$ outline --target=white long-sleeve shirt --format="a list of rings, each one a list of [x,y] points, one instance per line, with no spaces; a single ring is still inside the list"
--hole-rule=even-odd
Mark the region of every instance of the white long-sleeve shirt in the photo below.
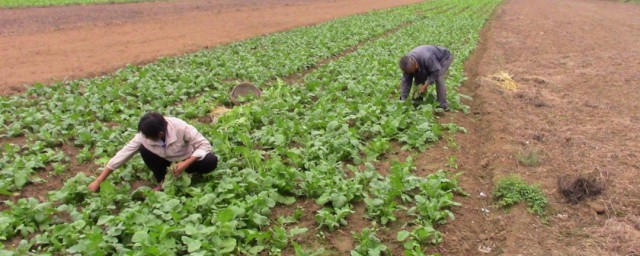
[[[164,143],[160,140],[157,141],[149,140],[140,132],[109,161],[106,167],[112,170],[116,169],[125,163],[138,152],[141,146],[143,146],[150,151],[159,156],[171,162],[177,161],[181,161],[191,156],[193,156],[201,160],[205,157],[207,153],[211,152],[211,144],[196,128],[188,124],[184,121],[180,119],[172,117],[164,117],[168,124]]]

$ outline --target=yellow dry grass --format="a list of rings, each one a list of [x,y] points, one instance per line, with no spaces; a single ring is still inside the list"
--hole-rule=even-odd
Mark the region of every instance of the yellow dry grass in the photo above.
[[[211,123],[213,124],[217,123],[218,119],[223,115],[228,112],[232,110],[232,108],[228,108],[224,106],[218,106],[213,109],[212,109],[208,115],[209,116],[211,117]]]
[[[212,110],[209,115],[213,117],[217,117],[221,116],[225,113],[233,109],[229,108],[228,108],[224,106],[218,106]]]
[[[491,76],[491,80],[492,80],[499,86],[503,88],[511,90],[515,90],[518,88],[518,84],[514,81],[511,75],[505,71],[501,71]]]
[[[496,86],[509,90],[515,90],[519,87],[517,83],[508,72],[504,71],[501,71],[497,73],[489,76],[480,77],[477,79],[480,84],[484,85],[489,86],[489,85]]]

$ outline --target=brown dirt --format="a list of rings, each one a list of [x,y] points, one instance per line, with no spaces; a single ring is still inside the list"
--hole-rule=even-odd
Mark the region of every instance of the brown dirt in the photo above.
[[[0,96],[24,91],[24,85],[39,82],[46,83],[109,73],[128,64],[141,64],[151,62],[162,56],[178,55],[263,34],[286,30],[296,27],[315,24],[335,18],[373,10],[415,3],[422,0],[401,0],[397,1],[375,0],[334,0],[330,1],[310,0],[268,0],[264,1],[248,0],[197,0],[193,1],[182,1],[58,7],[22,9],[0,9],[0,86]]]
[[[606,1],[548,0],[506,0],[483,31],[479,48],[466,66],[470,79],[462,90],[475,99],[467,103],[473,108],[470,115],[453,114],[453,119],[468,129],[469,133],[456,137],[460,148],[458,163],[465,174],[461,176],[461,185],[471,196],[456,198],[464,206],[453,209],[457,220],[442,227],[445,242],[434,250],[447,255],[639,255],[640,251],[637,240],[640,235],[640,178],[637,174],[640,170],[639,121],[640,71],[640,5]],[[489,195],[496,180],[509,173],[515,173],[532,183],[540,185],[550,201],[547,223],[528,212],[522,204],[505,211],[494,207]],[[562,177],[595,177],[605,188],[601,195],[572,204],[562,196],[558,183]],[[514,91],[491,81],[503,71],[510,73],[518,87]],[[530,166],[519,163],[517,156],[535,149],[541,160],[537,165]]]

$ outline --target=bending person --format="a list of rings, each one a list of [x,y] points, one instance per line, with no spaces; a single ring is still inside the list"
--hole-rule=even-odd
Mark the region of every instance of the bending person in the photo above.
[[[436,82],[437,99],[439,103],[439,107],[446,111],[449,111],[446,95],[445,77],[452,62],[453,58],[449,50],[443,47],[430,45],[423,45],[417,47],[412,50],[405,56],[401,58],[399,64],[400,68],[403,72],[401,83],[401,100],[406,100],[410,92],[412,84],[421,85],[418,90],[421,98],[425,92],[429,85]]]
[[[116,169],[125,163],[138,152],[147,166],[153,173],[159,184],[154,190],[160,190],[168,167],[174,162],[178,163],[172,171],[176,176],[183,172],[204,174],[213,171],[217,166],[218,159],[211,151],[211,144],[197,129],[180,119],[172,117],[165,117],[156,112],[148,112],[138,122],[138,132],[133,139],[118,152],[108,163],[100,175],[87,187],[94,192],[98,191],[101,183]]]

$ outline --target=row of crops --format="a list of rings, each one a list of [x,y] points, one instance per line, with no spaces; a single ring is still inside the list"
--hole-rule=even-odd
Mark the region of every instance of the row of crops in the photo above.
[[[102,184],[99,194],[90,194],[85,187],[93,179],[81,173],[70,179],[58,190],[49,192],[47,201],[25,198],[10,203],[0,216],[0,240],[22,239],[17,247],[4,253],[25,254],[29,252],[62,254],[193,255],[280,253],[287,250],[306,256],[309,245],[295,243],[295,237],[319,229],[331,232],[347,224],[347,217],[354,212],[355,204],[364,203],[366,217],[382,229],[408,215],[411,220],[392,242],[402,243],[407,255],[423,255],[426,245],[441,242],[442,236],[434,227],[452,219],[453,193],[461,191],[454,177],[442,170],[426,177],[414,176],[412,159],[393,162],[387,170],[376,170],[374,163],[397,142],[410,151],[423,150],[445,133],[464,130],[454,124],[438,124],[432,105],[415,106],[398,100],[399,71],[396,60],[418,44],[438,44],[450,48],[456,57],[448,79],[450,105],[456,110],[465,110],[456,89],[464,79],[462,64],[475,47],[479,30],[498,1],[465,1],[441,0],[354,16],[314,26],[257,38],[178,58],[168,58],[144,67],[130,66],[108,77],[70,82],[49,87],[37,85],[25,94],[1,99],[0,132],[4,137],[25,137],[25,144],[5,143],[1,157],[0,193],[8,195],[18,191],[45,170],[65,170],[73,162],[92,162],[102,164],[133,136],[138,118],[149,109],[190,120],[209,139],[221,161],[216,171],[193,185],[188,176],[168,177],[164,192],[153,192],[145,186],[132,191],[130,184],[134,179],[151,177],[140,160],[130,161]],[[254,103],[234,108],[213,125],[196,121],[216,106],[228,103],[227,89],[240,79],[256,82],[264,91],[263,97]],[[351,254],[366,255],[390,250],[376,235],[376,229],[367,229],[355,233],[358,243]],[[272,216],[273,208],[309,198],[322,208],[314,213],[300,207],[293,216]],[[315,69],[314,64],[355,46],[356,50]],[[298,224],[300,215],[315,215],[316,225],[309,228]],[[312,69],[299,82],[287,82],[280,78]],[[78,148],[77,155],[65,155],[61,145],[72,145]]]
[[[130,66],[109,77],[60,84],[49,87],[37,84],[25,95],[2,99],[0,113],[0,135],[7,137],[26,136],[28,148],[9,144],[1,156],[0,193],[7,194],[21,189],[35,171],[51,163],[66,164],[65,157],[75,157],[80,163],[93,159],[113,155],[118,149],[117,142],[126,141],[133,136],[138,119],[146,110],[154,110],[187,119],[205,115],[216,105],[228,102],[227,92],[236,80],[249,80],[261,85],[275,78],[302,71],[322,59],[338,54],[362,41],[379,35],[415,18],[409,8],[378,12],[341,19],[321,25],[258,38],[198,53],[186,57],[164,59],[155,64],[141,67]],[[81,150],[77,156],[65,156],[59,145],[72,144]],[[57,170],[65,167],[56,165]]]

